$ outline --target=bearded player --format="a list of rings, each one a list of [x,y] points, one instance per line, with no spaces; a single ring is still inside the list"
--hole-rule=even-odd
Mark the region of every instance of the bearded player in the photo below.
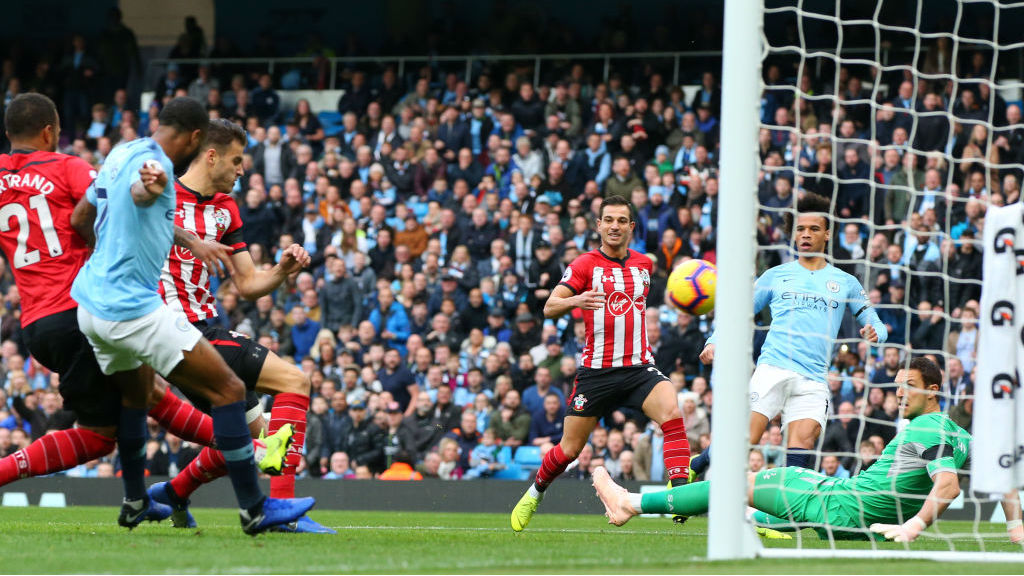
[[[673,385],[654,365],[645,327],[646,300],[650,285],[651,262],[647,257],[628,248],[635,223],[631,203],[620,197],[612,196],[604,200],[599,212],[598,229],[602,242],[600,248],[580,256],[571,263],[544,306],[545,318],[556,318],[576,308],[582,309],[586,330],[585,348],[572,393],[567,398],[568,407],[562,441],[546,454],[534,482],[512,511],[511,528],[518,533],[527,526],[550,483],[578,456],[601,417],[620,406],[640,409],[660,426],[664,434],[664,465],[673,486],[686,484],[689,473],[689,445]]]
[[[850,311],[861,326],[860,335],[870,343],[886,342],[887,330],[878,317],[859,281],[853,276],[829,264],[824,255],[830,236],[830,202],[822,196],[807,194],[798,203],[795,225],[791,214],[786,214],[787,228],[792,231],[798,253],[797,260],[768,269],[757,279],[754,292],[754,314],[770,305],[772,321],[750,382],[750,440],[755,441],[761,438],[770,420],[781,413],[783,429],[787,431],[787,465],[813,468],[812,451],[828,417],[830,393],[825,382],[834,344],[846,309]],[[692,472],[700,475],[710,464],[710,448],[692,461]],[[704,364],[713,363],[715,346],[713,333],[699,357]]]
[[[926,357],[912,359],[909,369],[899,371],[896,377],[902,415],[910,421],[886,446],[879,460],[853,478],[838,479],[801,467],[784,467],[748,474],[747,501],[754,509],[752,519],[759,525],[792,530],[795,524],[812,525],[822,538],[863,538],[873,534],[899,542],[912,542],[937,519],[960,493],[959,474],[969,469],[971,436],[940,411],[939,399],[943,377],[937,365]],[[703,514],[708,510],[709,482],[699,482],[665,491],[645,494],[630,493],[613,482],[604,468],[600,467],[594,472],[594,485],[604,505],[610,523],[620,526],[639,513]],[[1024,541],[1019,502],[1015,497],[1001,501],[1007,520],[1008,535],[1013,543]]]
[[[83,197],[97,174],[89,164],[77,157],[56,153],[60,121],[53,101],[40,94],[26,94],[15,97],[6,110],[5,123],[12,146],[11,155],[0,155],[0,244],[11,266],[22,300],[21,320],[25,342],[33,358],[60,376],[59,388],[66,408],[75,411],[79,427],[49,432],[25,448],[0,460],[0,487],[19,479],[62,471],[113,452],[121,407],[121,394],[99,368],[91,346],[78,329],[77,303],[69,296],[73,279],[90,254],[86,242],[72,227],[70,220],[74,207]],[[214,443],[211,419],[168,392],[150,413],[165,429],[187,440],[208,446]],[[278,444],[260,464],[261,471],[279,474],[286,444]]]
[[[257,435],[266,427],[258,394],[275,395],[268,431],[272,435],[289,423],[295,430],[282,475],[271,478],[271,498],[290,498],[294,496],[296,468],[302,456],[311,383],[301,370],[244,335],[210,323],[218,314],[210,283],[211,266],[193,256],[191,249],[210,248],[222,254],[218,259],[228,271],[241,296],[252,301],[275,290],[292,274],[308,265],[311,257],[300,245],[294,244],[285,249],[279,263],[269,271],[258,271],[243,239],[242,222],[235,200],[225,193],[243,173],[242,158],[247,139],[243,129],[225,119],[211,120],[199,155],[175,184],[177,194],[176,241],[162,270],[159,290],[167,306],[181,311],[216,349],[247,387],[247,421]],[[189,495],[201,485],[227,473],[223,459],[216,450],[204,449],[190,465],[171,481],[152,486],[148,493],[158,501],[172,505],[178,513],[171,517],[179,528],[195,524],[186,510]],[[286,529],[297,532],[336,533],[305,516]],[[203,411],[209,411],[209,403],[199,396],[185,393]],[[152,403],[159,402],[163,391],[157,387]]]

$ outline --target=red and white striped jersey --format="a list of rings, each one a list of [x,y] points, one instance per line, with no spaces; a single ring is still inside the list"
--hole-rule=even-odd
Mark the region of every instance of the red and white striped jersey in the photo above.
[[[626,258],[622,260],[612,259],[598,249],[579,256],[567,268],[560,282],[576,294],[591,290],[600,291],[605,294],[605,307],[600,310],[582,310],[586,331],[585,347],[581,361],[581,367],[595,369],[635,366],[653,363],[652,355],[646,332],[645,316],[647,296],[650,288],[651,260],[644,255],[630,249]]]
[[[204,240],[216,241],[231,247],[232,254],[248,249],[242,237],[242,220],[235,200],[227,194],[217,193],[210,197],[203,197],[176,180],[176,206],[175,225],[180,227]],[[215,296],[211,293],[209,273],[204,263],[195,259],[190,250],[174,245],[162,270],[159,292],[168,306],[183,311],[191,323],[217,316]]]

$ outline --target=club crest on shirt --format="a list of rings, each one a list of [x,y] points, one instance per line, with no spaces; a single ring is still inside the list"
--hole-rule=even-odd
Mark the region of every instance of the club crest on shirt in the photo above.
[[[573,409],[576,411],[582,411],[587,401],[586,397],[582,394],[578,394],[573,400]]]
[[[227,210],[218,207],[214,212],[214,222],[218,233],[222,233],[226,230],[230,223],[230,215]]]
[[[840,286],[838,282],[833,280],[831,280],[826,283],[826,287],[830,292],[834,293],[838,293],[840,290]]]
[[[649,287],[650,283],[650,278],[649,274],[646,269],[642,269],[638,272],[640,272],[640,277],[642,282],[645,287]]]

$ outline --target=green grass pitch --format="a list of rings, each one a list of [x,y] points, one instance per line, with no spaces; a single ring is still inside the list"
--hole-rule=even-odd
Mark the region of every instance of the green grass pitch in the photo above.
[[[899,560],[758,560],[712,564],[704,560],[707,520],[698,517],[679,527],[667,519],[635,519],[622,529],[609,526],[603,517],[591,515],[569,516],[538,513],[525,533],[511,533],[506,515],[434,513],[314,511],[313,518],[340,531],[337,536],[270,534],[252,538],[241,533],[236,514],[230,510],[196,509],[200,530],[174,530],[168,522],[144,525],[131,532],[117,527],[115,508],[78,507],[62,509],[28,508],[0,508],[0,572],[7,573],[579,573],[674,573],[692,575],[715,573],[820,573],[865,574],[888,573],[1022,573],[1020,564],[943,563]],[[1021,551],[1004,538],[999,524],[982,524],[984,530],[992,530],[984,541],[990,551]],[[913,545],[914,549],[949,550],[948,542],[935,538],[924,538]],[[971,524],[946,522],[943,530],[970,533]],[[805,546],[825,546],[809,531],[803,531]],[[976,549],[969,537],[954,541],[958,549]],[[792,541],[769,541],[768,546],[796,546]],[[900,550],[901,544],[882,544]]]

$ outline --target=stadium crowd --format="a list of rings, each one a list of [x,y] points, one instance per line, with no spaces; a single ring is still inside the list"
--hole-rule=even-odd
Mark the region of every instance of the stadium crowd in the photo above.
[[[184,94],[205,102],[211,118],[231,118],[249,131],[244,174],[232,191],[245,223],[244,238],[257,265],[271,267],[284,247],[298,241],[313,257],[312,265],[271,295],[247,303],[227,280],[214,283],[220,300],[218,323],[251,337],[302,367],[313,388],[302,474],[327,479],[521,477],[514,452],[541,454],[561,439],[564,408],[583,347],[584,327],[578,313],[546,321],[538,313],[571,259],[600,245],[593,225],[602,198],[617,194],[633,201],[637,222],[631,246],[654,263],[646,328],[658,367],[676,385],[691,445],[697,452],[709,445],[713,398],[708,369],[698,362],[712,320],[681,314],[663,303],[667,274],[684,258],[715,259],[721,93],[716,72],[705,72],[692,99],[652,68],[635,85],[614,72],[605,82],[571,62],[540,87],[516,73],[485,69],[469,86],[458,75],[424,67],[410,83],[390,68],[344,70],[345,90],[334,111],[312,110],[305,100],[291,110],[281,106],[278,79],[260,70],[171,65],[159,82],[149,110],[133,109],[123,86],[110,85],[82,36],[57,70],[39,69],[21,79],[3,66],[4,102],[26,89],[48,94],[61,106],[67,151],[99,167],[114,145],[151,133],[161,103]],[[1020,105],[1005,102],[980,79],[989,77],[988,56],[978,51],[959,73],[966,81],[939,84],[910,75],[881,78],[853,68],[818,75],[782,60],[765,65],[760,142],[759,270],[791,259],[782,217],[805,189],[834,198],[835,229],[831,246],[835,264],[861,278],[890,333],[887,346],[857,344],[852,321],[829,374],[835,416],[823,434],[824,471],[842,477],[871,464],[894,433],[899,408],[890,383],[908,354],[932,354],[946,370],[949,394],[945,402],[957,421],[969,427],[981,270],[978,242],[987,205],[1019,201],[1021,171],[985,168],[987,163],[1020,162],[1024,147]],[[49,431],[72,426],[74,415],[62,410],[55,380],[19,344],[19,297],[6,264],[0,259],[1,314],[0,457]],[[661,432],[639,413],[621,409],[607,415],[569,474],[582,479],[601,464],[619,479],[662,480]],[[197,448],[152,426],[148,450],[150,474],[174,474],[197,454]],[[751,470],[784,463],[782,431],[775,424],[750,454]],[[106,461],[80,466],[68,475],[112,476],[116,463]],[[338,112],[342,124],[326,127],[318,112]]]

